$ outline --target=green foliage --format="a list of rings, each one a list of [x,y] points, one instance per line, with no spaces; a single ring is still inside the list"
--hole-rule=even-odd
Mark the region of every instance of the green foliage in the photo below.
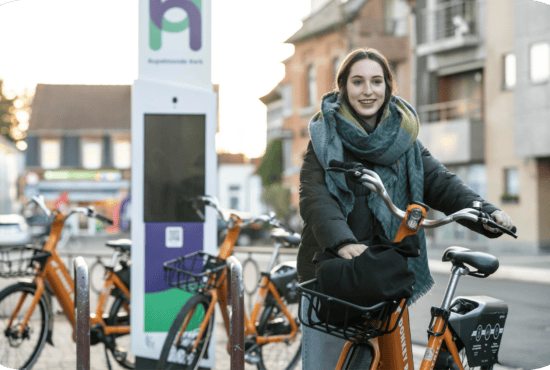
[[[273,183],[263,189],[262,197],[262,201],[266,204],[273,209],[276,214],[278,219],[282,219],[288,215],[289,215],[291,208],[291,193],[289,187],[283,184],[279,183]]]
[[[11,134],[11,128],[13,124],[17,124],[17,122],[14,114],[15,112],[14,102],[17,98],[9,99],[4,95],[2,87],[3,87],[3,82],[4,81],[0,80],[0,133],[11,141],[15,141]]]
[[[280,183],[282,179],[283,165],[282,139],[272,139],[267,145],[266,150],[262,158],[258,169],[258,173],[262,180],[262,184],[264,188],[276,183]]]

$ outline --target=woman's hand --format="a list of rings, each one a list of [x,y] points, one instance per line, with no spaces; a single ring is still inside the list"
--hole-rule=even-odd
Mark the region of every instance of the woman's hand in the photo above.
[[[508,215],[503,211],[498,210],[494,212],[491,215],[494,219],[496,223],[508,229],[511,229],[514,225],[509,215]],[[495,228],[493,228],[484,224],[485,225],[483,225],[485,229],[494,233],[501,233],[501,231]]]
[[[345,259],[351,259],[358,256],[364,252],[368,247],[368,246],[361,244],[349,244],[342,248],[338,251],[338,255],[339,255]]]

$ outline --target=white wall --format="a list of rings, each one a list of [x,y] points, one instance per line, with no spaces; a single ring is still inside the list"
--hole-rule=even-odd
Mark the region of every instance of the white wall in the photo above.
[[[261,191],[262,193],[261,178],[254,174],[255,166],[251,164],[219,164],[218,169],[218,192],[217,196],[220,202],[221,208],[235,208],[240,211],[252,213],[254,215],[259,215],[265,213],[267,209],[261,201]],[[236,198],[238,203],[237,207],[231,204],[231,198]]]

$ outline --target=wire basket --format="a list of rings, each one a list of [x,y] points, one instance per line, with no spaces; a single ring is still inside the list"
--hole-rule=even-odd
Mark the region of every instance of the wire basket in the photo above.
[[[298,285],[298,292],[304,299],[300,300],[300,307],[304,302],[308,303],[304,316],[298,315],[303,325],[339,338],[358,343],[366,342],[370,339],[393,332],[397,327],[404,310],[397,311],[401,302],[397,301],[382,302],[371,307],[362,307],[315,291],[317,278]],[[301,307],[299,312],[303,312]]]
[[[21,246],[0,250],[0,278],[13,278],[36,275],[41,272],[47,259],[52,254],[49,252],[25,246]]]
[[[164,263],[165,281],[168,286],[175,287],[190,293],[194,293],[206,291],[211,289],[217,285],[226,266],[226,263],[224,259],[200,251],[168,261]]]

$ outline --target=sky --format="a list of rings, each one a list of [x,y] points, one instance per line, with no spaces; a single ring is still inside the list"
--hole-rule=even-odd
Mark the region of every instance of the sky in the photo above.
[[[138,46],[138,0],[0,0],[0,79],[4,80],[4,91],[22,92],[25,88],[33,90],[37,83],[58,84],[132,84],[138,74],[137,50]],[[217,151],[240,152],[249,157],[259,157],[265,149],[266,123],[266,109],[259,99],[273,89],[284,76],[284,67],[281,62],[292,55],[294,47],[283,42],[301,27],[301,20],[307,16],[310,10],[310,0],[212,0],[212,82],[220,85],[219,113],[220,117],[220,130],[216,138]]]

